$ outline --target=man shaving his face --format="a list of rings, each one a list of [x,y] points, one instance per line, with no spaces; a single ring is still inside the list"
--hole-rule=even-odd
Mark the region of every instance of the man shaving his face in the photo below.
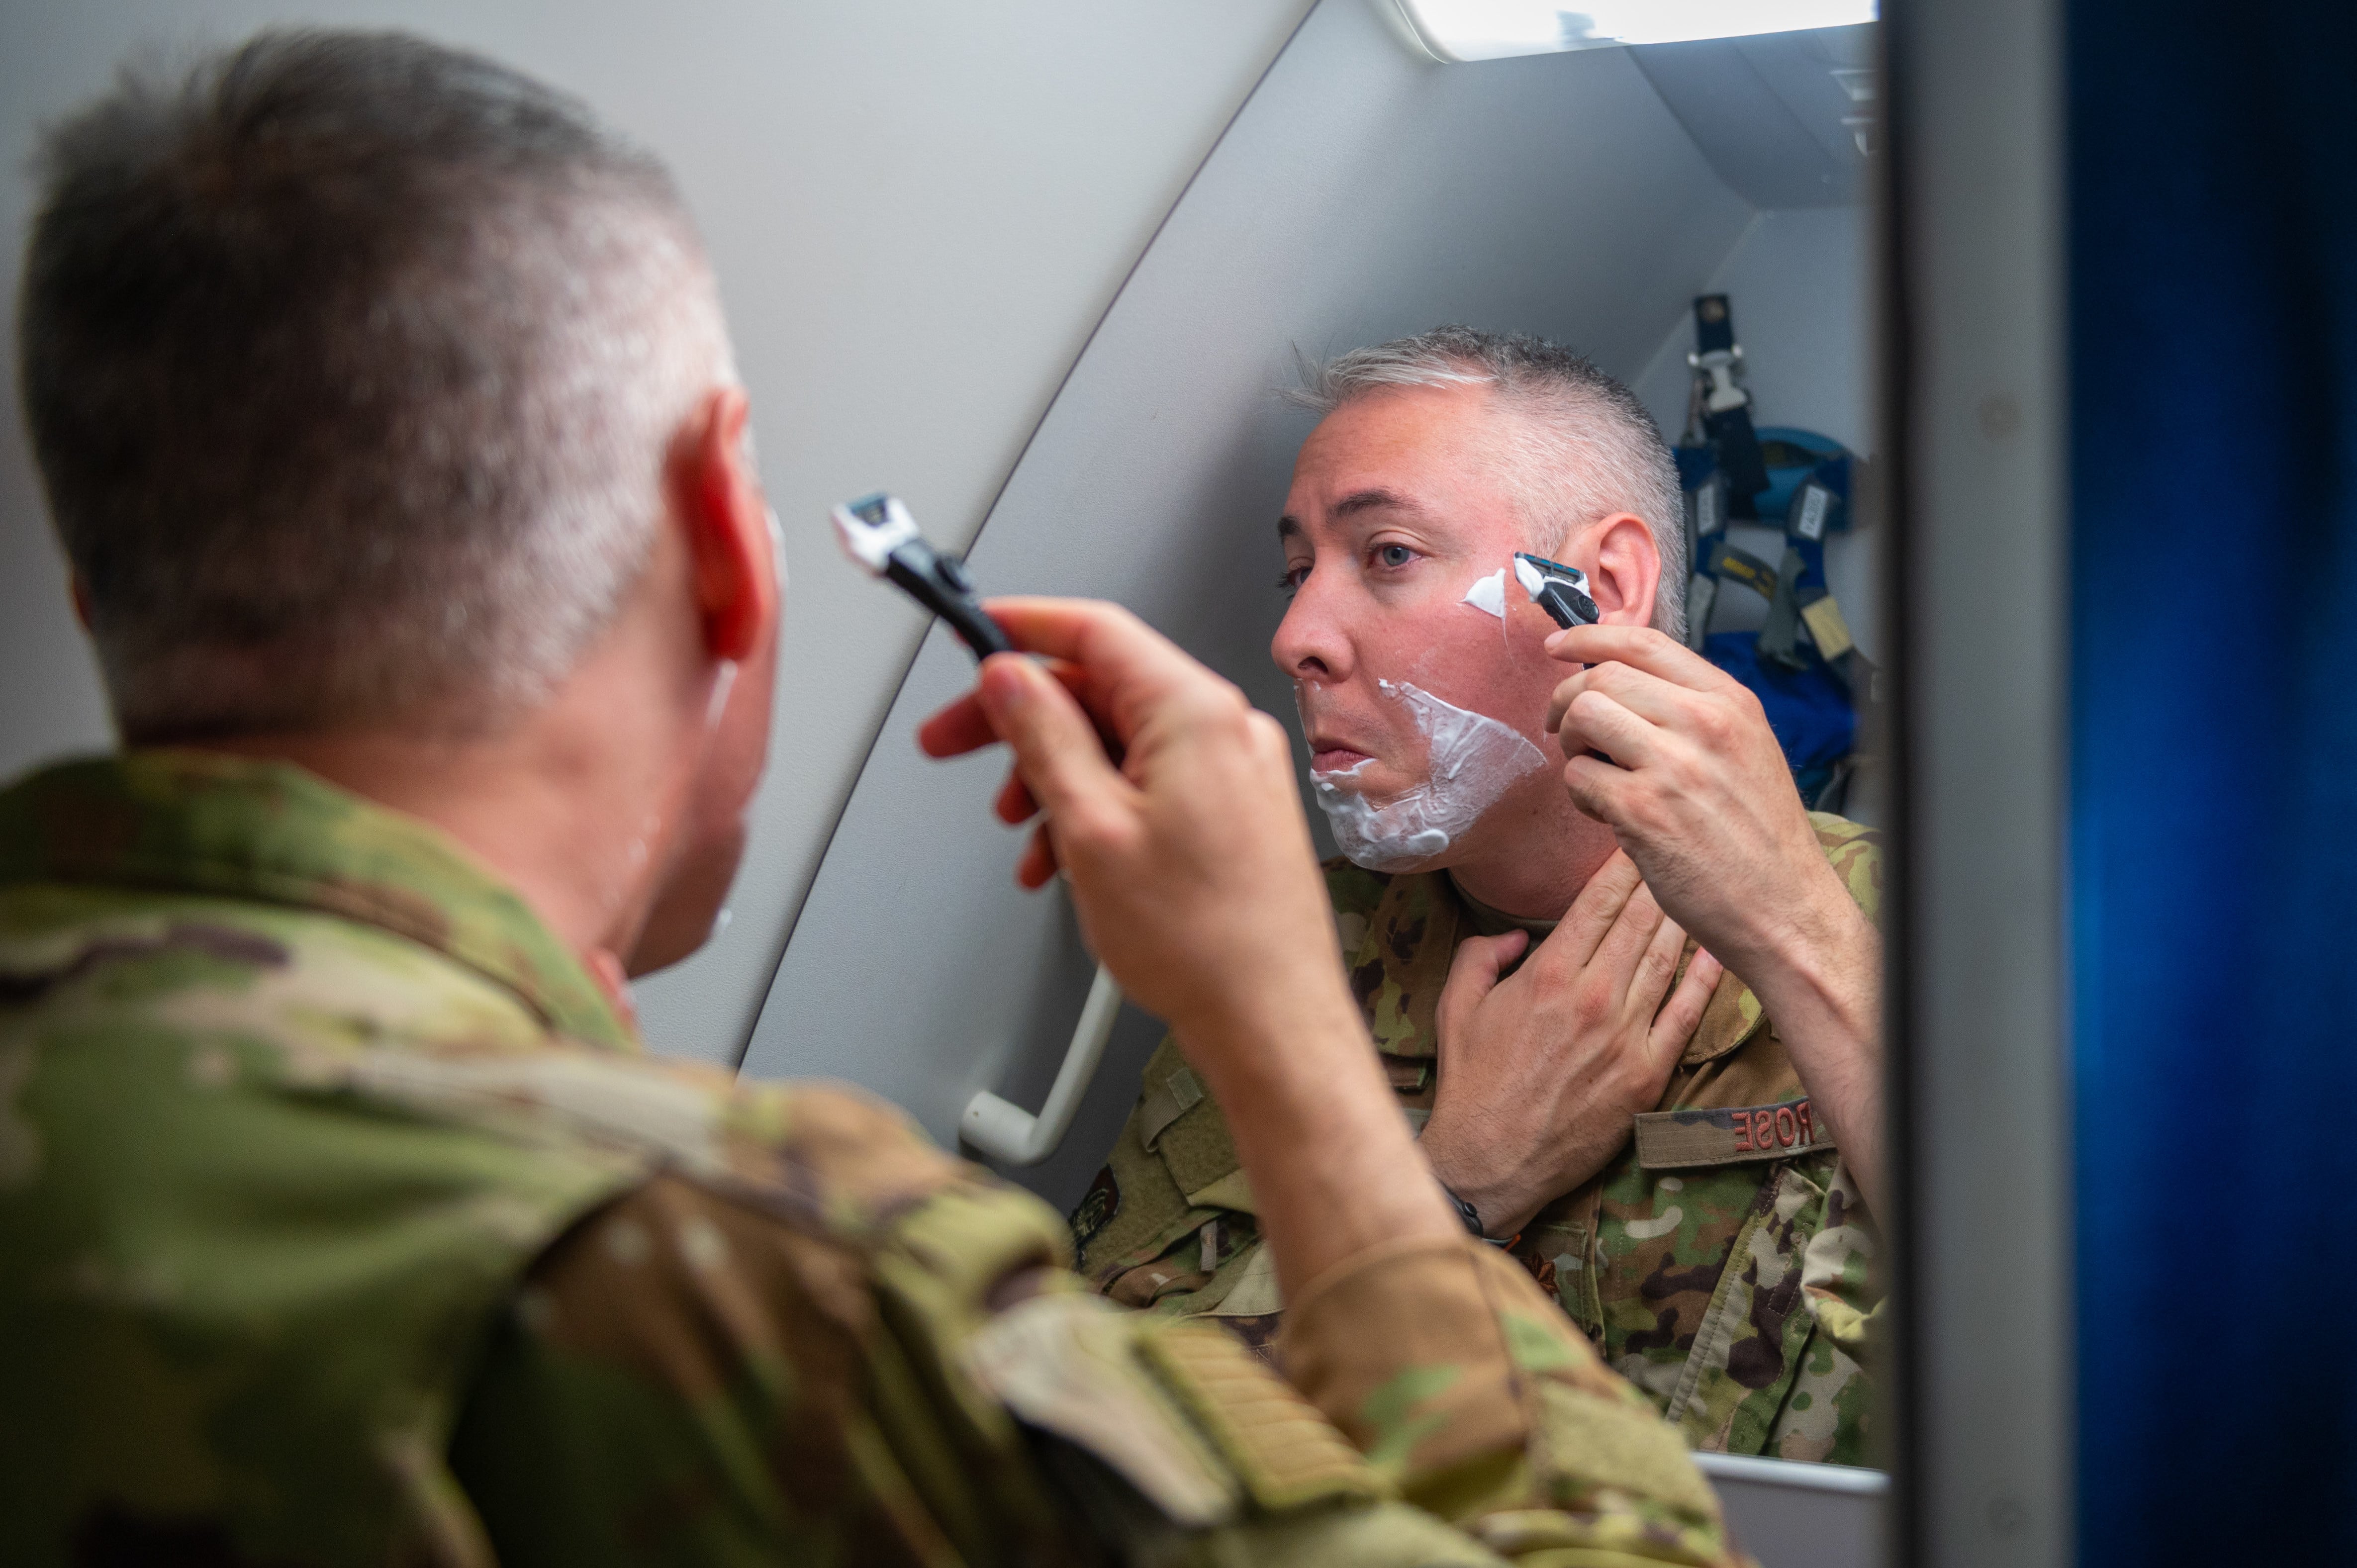
[[[1628,390],[1567,350],[1538,340],[1446,328],[1343,356],[1314,372],[1303,396],[1325,415],[1302,448],[1278,530],[1291,602],[1271,651],[1296,686],[1316,793],[1344,854],[1326,875],[1346,966],[1383,1063],[1432,1168],[1469,1226],[1511,1251],[1696,1447],[1854,1464],[1867,1458],[1874,1202],[1880,1189],[1878,849],[1857,825],[1806,811],[1752,694],[1678,641],[1685,573],[1675,470],[1656,426]],[[1168,1046],[1146,1067],[1140,1102],[1074,1221],[1087,1274],[1119,1300],[1214,1318],[1265,1343],[1284,1308],[1220,1110]],[[1514,580],[1514,552],[1532,551],[1586,572],[1600,624],[1562,631]]]

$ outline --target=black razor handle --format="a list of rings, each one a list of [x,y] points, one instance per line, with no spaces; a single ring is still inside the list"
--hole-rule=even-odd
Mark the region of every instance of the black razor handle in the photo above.
[[[920,539],[912,539],[891,551],[883,575],[950,625],[978,660],[1016,650],[1003,629],[984,611],[974,593],[972,579],[960,557],[937,552]]]

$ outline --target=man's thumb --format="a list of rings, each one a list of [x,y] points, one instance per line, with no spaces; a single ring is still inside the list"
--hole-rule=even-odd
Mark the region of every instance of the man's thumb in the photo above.
[[[1037,801],[1051,816],[1067,815],[1070,808],[1121,781],[1086,714],[1064,686],[1023,654],[997,654],[982,663],[978,686],[980,703],[995,732],[1012,750],[1017,769]]]
[[[1470,937],[1458,946],[1437,1005],[1441,1014],[1450,1020],[1477,1006],[1495,988],[1505,967],[1522,955],[1530,940],[1526,933],[1514,929],[1494,938]]]

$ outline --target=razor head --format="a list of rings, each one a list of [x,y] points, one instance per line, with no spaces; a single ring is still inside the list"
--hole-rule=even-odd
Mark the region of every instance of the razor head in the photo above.
[[[1543,607],[1562,628],[1595,624],[1601,618],[1589,592],[1587,577],[1582,570],[1526,553],[1517,553],[1512,560],[1516,579],[1531,600]]]
[[[882,575],[888,568],[892,552],[920,536],[908,508],[896,497],[879,491],[834,506],[830,514],[841,549],[851,562],[874,575]]]

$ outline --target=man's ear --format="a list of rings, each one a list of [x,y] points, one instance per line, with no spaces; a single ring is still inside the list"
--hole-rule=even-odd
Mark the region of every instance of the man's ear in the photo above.
[[[744,441],[750,406],[742,388],[724,385],[709,392],[674,442],[670,479],[674,508],[683,523],[694,564],[694,583],[708,654],[718,660],[743,660],[763,643],[780,616],[780,579],[766,505]]]
[[[1637,516],[1626,512],[1608,516],[1592,526],[1588,535],[1596,564],[1590,570],[1590,591],[1604,623],[1642,626],[1651,623],[1662,575],[1661,555],[1651,531]]]

